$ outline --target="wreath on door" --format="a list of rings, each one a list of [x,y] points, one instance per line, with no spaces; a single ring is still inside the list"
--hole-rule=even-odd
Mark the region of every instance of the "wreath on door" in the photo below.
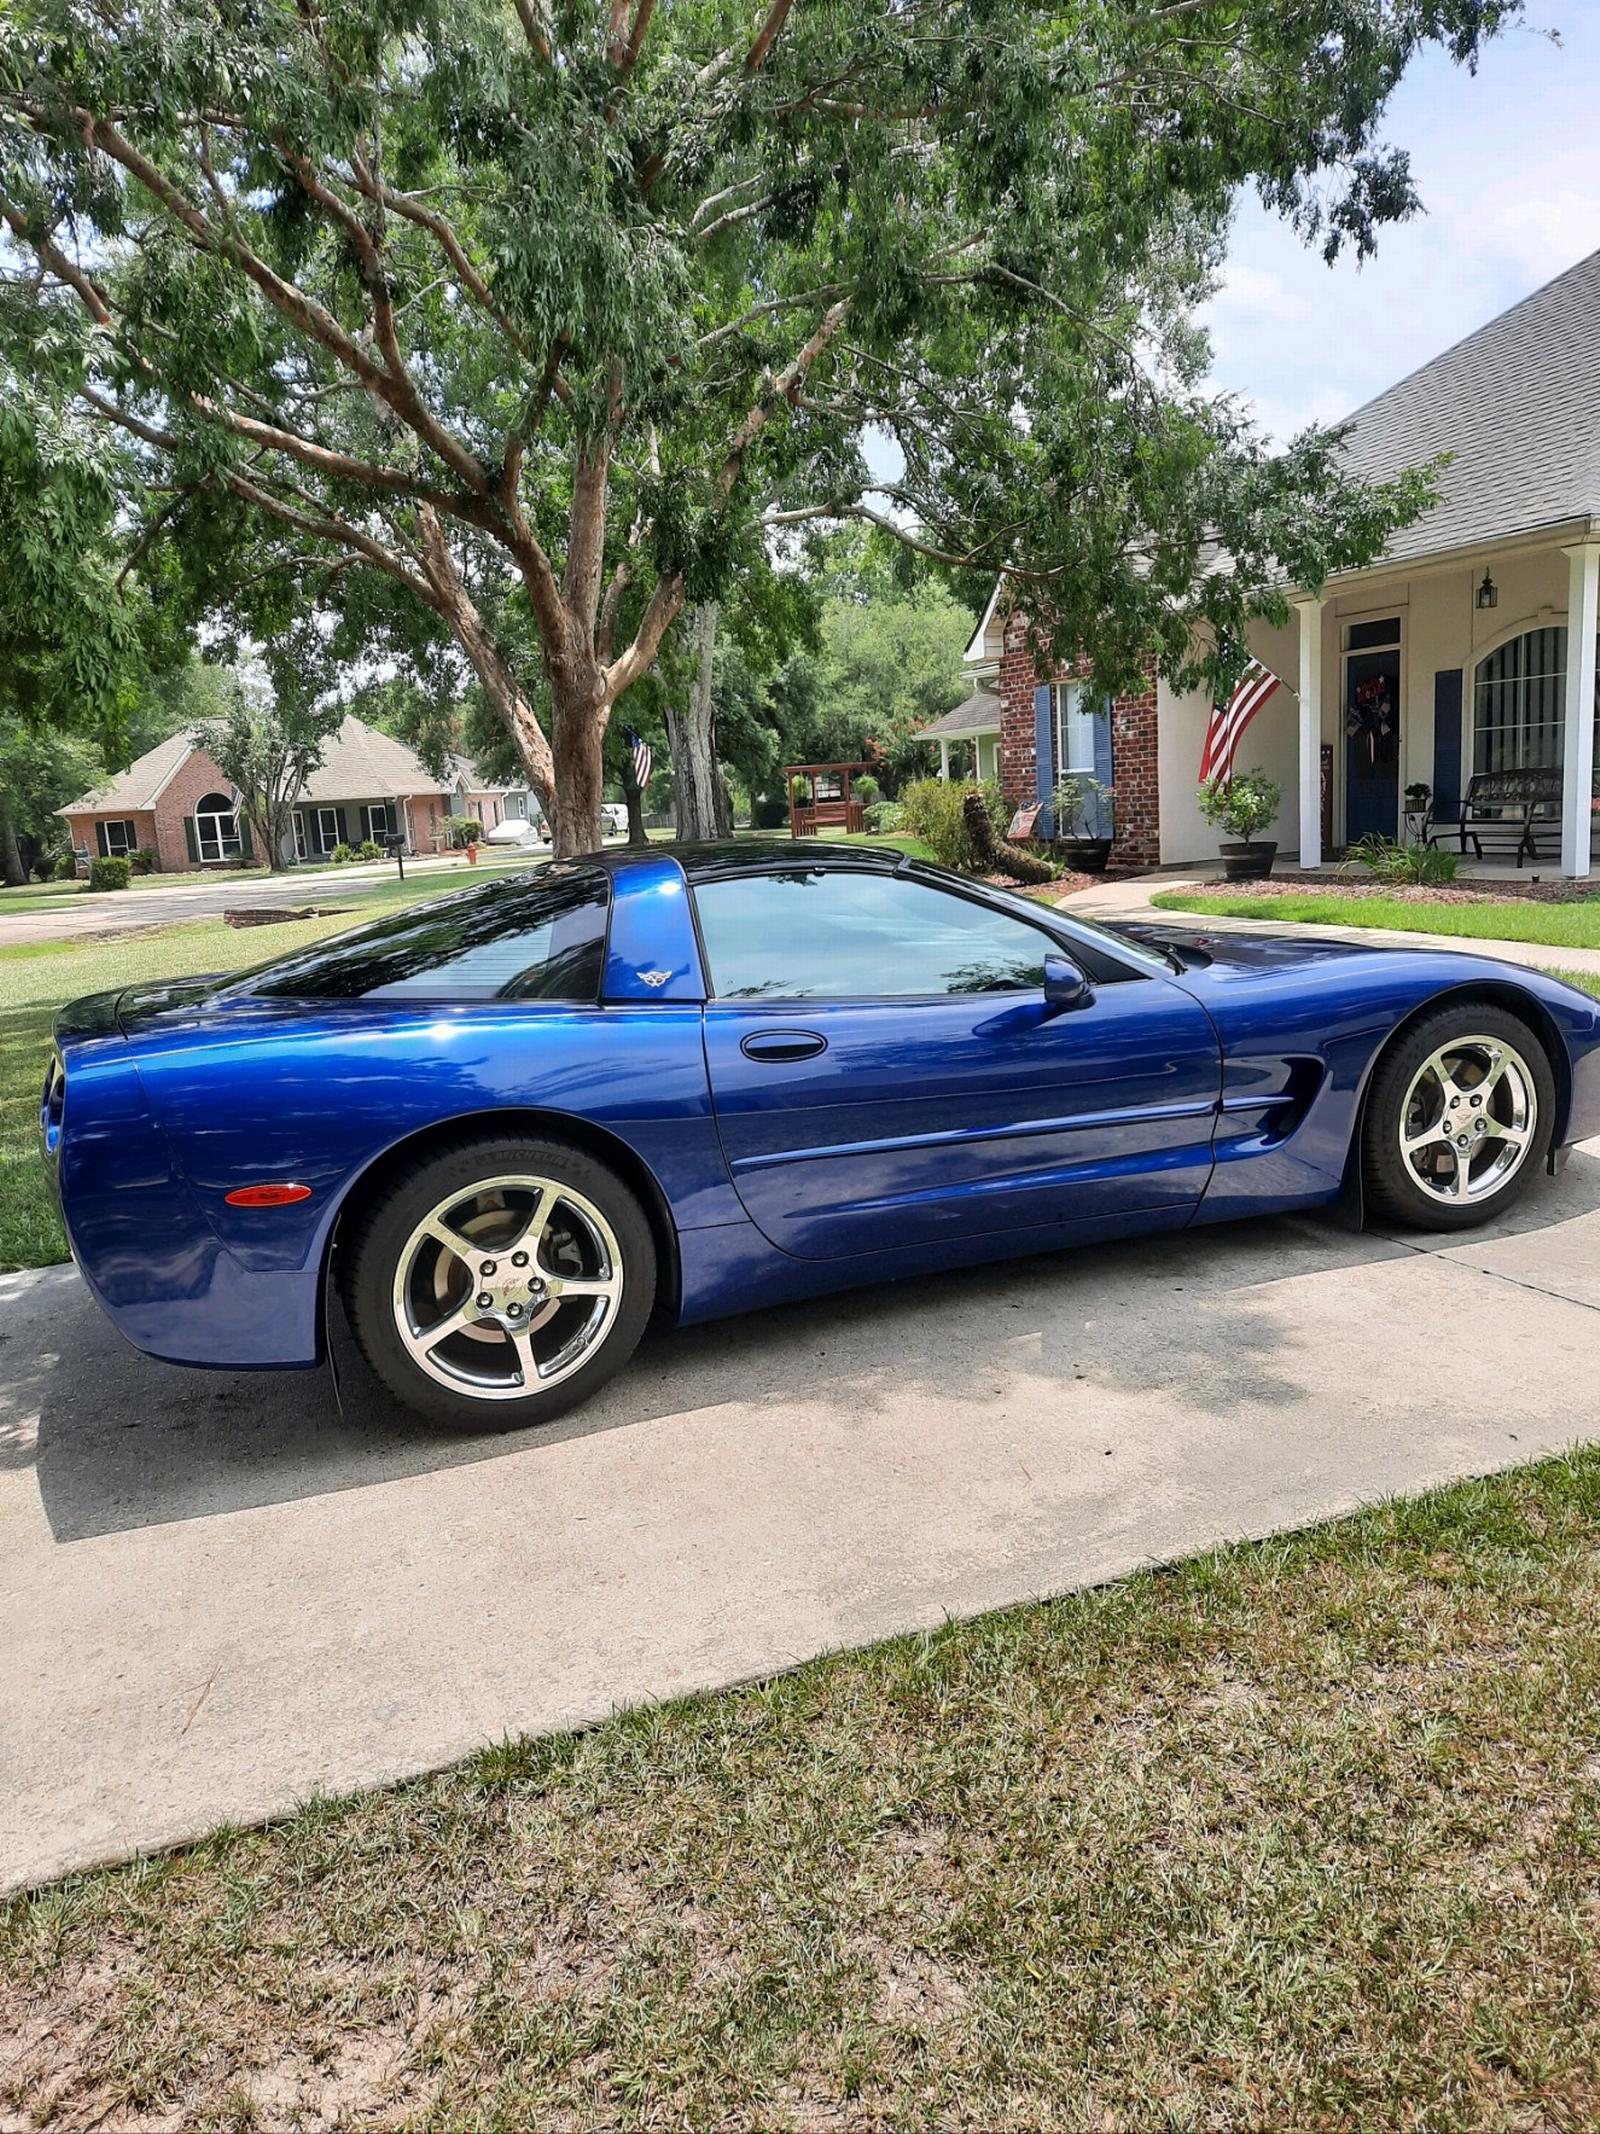
[[[1345,728],[1347,736],[1356,743],[1366,772],[1376,771],[1381,746],[1395,732],[1396,722],[1388,677],[1380,674],[1368,677],[1357,684],[1346,712]]]

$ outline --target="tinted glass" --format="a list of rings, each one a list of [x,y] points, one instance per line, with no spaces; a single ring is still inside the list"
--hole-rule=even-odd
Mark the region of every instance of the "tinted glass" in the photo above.
[[[1049,941],[1038,929],[969,900],[902,876],[797,870],[702,883],[694,893],[714,993],[719,999],[785,1000],[965,994],[1040,988]]]
[[[533,874],[442,897],[262,968],[247,978],[249,989],[259,994],[311,998],[450,1001],[529,1000],[592,1003],[599,998],[608,908],[608,877],[593,867],[549,866]]]

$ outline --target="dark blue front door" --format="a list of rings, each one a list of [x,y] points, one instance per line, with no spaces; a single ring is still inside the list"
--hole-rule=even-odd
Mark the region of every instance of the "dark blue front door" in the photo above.
[[[1393,839],[1398,833],[1400,737],[1400,654],[1396,648],[1353,654],[1347,659],[1344,709],[1346,781],[1345,830],[1347,845],[1371,834]]]

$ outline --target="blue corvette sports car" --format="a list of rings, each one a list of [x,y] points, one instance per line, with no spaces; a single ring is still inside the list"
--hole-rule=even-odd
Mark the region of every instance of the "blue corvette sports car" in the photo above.
[[[1387,1220],[1446,1230],[1496,1216],[1575,1140],[1600,1132],[1600,1003],[1541,974],[1465,955],[1142,926],[1110,931],[883,850],[787,844],[599,853],[451,893],[240,975],[97,994],[61,1012],[42,1099],[41,1138],[78,1265],[115,1324],[142,1350],[177,1363],[302,1368],[322,1359],[335,1294],[377,1376],[412,1409],[467,1427],[540,1421],[581,1400],[624,1364],[654,1311],[685,1323],[886,1278],[1116,1236],[1363,1198]]]

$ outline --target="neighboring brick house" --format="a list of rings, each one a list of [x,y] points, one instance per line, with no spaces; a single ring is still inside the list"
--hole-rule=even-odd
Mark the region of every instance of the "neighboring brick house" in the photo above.
[[[410,851],[428,853],[444,844],[446,817],[471,814],[489,828],[526,796],[485,779],[466,759],[454,758],[444,779],[430,772],[413,750],[349,715],[328,743],[293,813],[292,848],[282,855],[286,862],[321,860],[338,846],[403,833]],[[80,861],[139,850],[151,851],[163,873],[248,864],[256,859],[249,826],[235,806],[230,780],[188,734],[178,734],[156,746],[111,780],[60,810]]]
[[[1046,801],[1067,772],[1085,773],[1116,793],[1113,866],[1139,867],[1157,864],[1161,856],[1156,681],[1153,662],[1143,691],[1118,697],[1101,697],[1072,665],[1064,665],[1048,682],[1041,679],[1026,640],[1026,619],[1019,611],[1004,612],[998,585],[965,657],[985,690],[992,690],[999,703],[999,775],[1003,793],[1016,807]],[[1087,834],[1103,834],[1112,826],[1109,811],[1099,802],[1091,809]]]

